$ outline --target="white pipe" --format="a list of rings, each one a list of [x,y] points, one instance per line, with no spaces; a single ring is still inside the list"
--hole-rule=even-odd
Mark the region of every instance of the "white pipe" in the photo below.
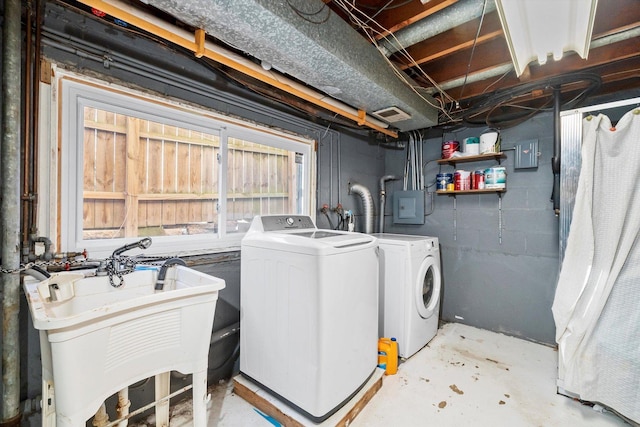
[[[354,184],[350,186],[349,191],[354,193],[360,196],[362,200],[365,220],[365,233],[370,235],[373,231],[373,199],[369,190],[365,186],[358,184]]]
[[[394,175],[386,175],[380,178],[380,197],[379,220],[379,233],[384,233],[384,225],[385,205],[386,193],[385,186],[385,182],[391,180],[395,180],[400,179]]]
[[[129,407],[131,406],[131,402],[129,400],[129,395],[128,391],[130,390],[126,387],[118,392],[118,401],[116,407],[117,418],[120,419],[125,418],[118,425],[118,427],[127,427],[128,423],[127,415],[129,414]]]
[[[109,417],[107,413],[105,404],[103,402],[100,407],[96,413],[92,422],[93,427],[102,427],[106,426],[109,422]]]

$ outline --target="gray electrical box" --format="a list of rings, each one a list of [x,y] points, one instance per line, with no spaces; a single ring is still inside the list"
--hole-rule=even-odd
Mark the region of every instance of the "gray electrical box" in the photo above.
[[[514,168],[517,169],[538,168],[538,139],[521,142],[515,145],[515,151]]]
[[[393,208],[393,219],[395,224],[424,224],[424,191],[414,190],[416,191],[395,191],[393,194],[394,201]]]

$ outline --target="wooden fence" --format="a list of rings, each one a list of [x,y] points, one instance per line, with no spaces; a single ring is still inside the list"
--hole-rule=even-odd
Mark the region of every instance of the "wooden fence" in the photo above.
[[[84,121],[84,179],[83,230],[85,239],[138,236],[149,236],[214,232],[218,229],[219,167],[220,142],[218,136],[92,108],[85,108]],[[295,153],[250,142],[230,138],[228,142],[227,199],[227,228],[232,232],[238,230],[238,221],[251,219],[256,214],[292,212],[295,207],[296,184]]]

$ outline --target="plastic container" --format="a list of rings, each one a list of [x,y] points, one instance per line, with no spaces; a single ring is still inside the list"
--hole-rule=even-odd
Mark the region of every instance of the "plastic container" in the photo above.
[[[463,139],[463,149],[462,151],[467,155],[476,155],[480,154],[480,149],[479,138],[477,137],[470,137]]]
[[[498,167],[487,168],[485,171],[485,188],[490,189],[502,189],[506,188],[506,167]]]
[[[500,140],[499,142],[500,135],[498,131],[491,129],[480,135],[479,140],[479,148],[480,154],[493,153],[500,151]]]
[[[380,338],[378,344],[378,367],[385,369],[385,375],[393,375],[397,373],[398,363],[398,350],[397,343],[395,338]]]

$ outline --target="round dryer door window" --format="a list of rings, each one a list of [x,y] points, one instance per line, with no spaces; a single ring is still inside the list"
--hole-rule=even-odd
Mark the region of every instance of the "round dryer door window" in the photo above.
[[[420,268],[415,289],[416,293],[415,300],[418,312],[424,319],[431,317],[438,308],[441,282],[441,277],[439,267],[436,263],[434,257],[427,257]]]

